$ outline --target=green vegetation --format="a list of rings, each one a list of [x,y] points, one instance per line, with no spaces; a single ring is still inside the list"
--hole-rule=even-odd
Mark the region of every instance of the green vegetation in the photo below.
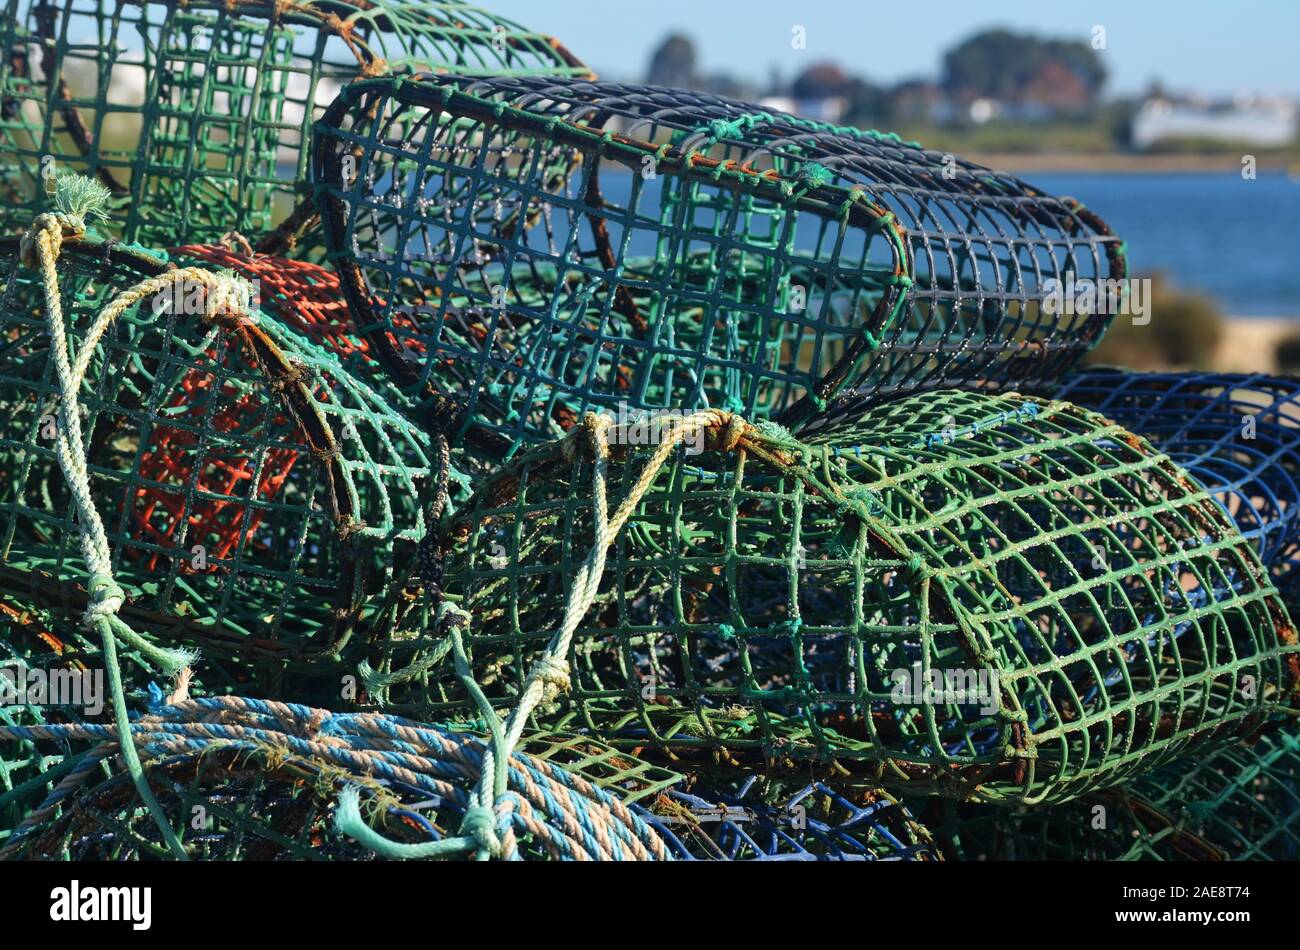
[[[1296,332],[1280,340],[1276,346],[1275,355],[1278,372],[1293,375],[1300,375],[1300,332]]]
[[[1137,369],[1150,370],[1166,368],[1209,368],[1224,331],[1224,319],[1214,302],[1206,296],[1176,289],[1162,275],[1153,275],[1151,288],[1149,322],[1140,325],[1124,314],[1116,317],[1102,340],[1084,361],[1093,364],[1122,365]]]

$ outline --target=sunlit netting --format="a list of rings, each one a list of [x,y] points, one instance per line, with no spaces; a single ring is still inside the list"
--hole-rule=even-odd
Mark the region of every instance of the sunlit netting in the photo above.
[[[1255,542],[1289,604],[1300,603],[1300,584],[1294,576],[1300,554],[1300,379],[1257,374],[1184,372],[1142,373],[1098,367],[1069,375],[1053,394],[1097,410],[1161,448],[1199,480],[1222,502],[1246,536]]]
[[[362,672],[375,701],[437,718],[474,707],[451,672],[450,646],[463,636],[469,669],[491,702],[505,707],[543,684],[538,720],[615,742],[684,756],[711,749],[808,768],[817,763],[892,787],[985,799],[1054,800],[1118,782],[1254,729],[1300,689],[1300,649],[1290,620],[1254,551],[1218,505],[1164,455],[1103,417],[1061,402],[943,391],[912,396],[828,424],[803,443],[769,423],[751,425],[723,412],[703,412],[661,429],[618,427],[593,414],[567,439],[531,450],[476,487],[475,498],[440,528],[440,552],[419,571],[439,609],[392,635]]]
[[[191,858],[216,860],[374,858],[370,834],[381,833],[386,857],[488,855],[505,859],[622,860],[669,860],[672,856],[656,832],[616,795],[561,765],[572,758],[563,748],[548,759],[517,752],[507,764],[504,793],[498,796],[484,823],[469,789],[480,777],[484,740],[389,716],[332,713],[303,706],[232,697],[163,703],[159,693],[149,714],[131,725],[151,786]],[[116,760],[118,734],[112,726],[0,727],[0,742],[17,737],[36,743],[77,743],[84,749],[75,766],[0,847],[1,857],[133,860],[169,856],[128,778],[116,769],[104,780],[100,764]]]
[[[1300,740],[1290,723],[1286,728],[1269,732],[1251,744],[1231,745],[1202,760],[1190,760],[1169,765],[1120,789],[1045,809],[1008,810],[953,806],[945,821],[934,823],[935,835],[947,853],[964,859],[1059,860],[1293,860],[1300,858]]]
[[[1111,314],[1049,313],[1040,303],[1050,280],[1123,278],[1124,247],[1104,223],[1073,200],[1051,198],[1016,179],[883,134],[836,127],[705,94],[549,77],[443,78],[359,81],[346,88],[317,129],[312,169],[330,250],[360,327],[404,387],[428,400],[472,446],[502,456],[519,443],[549,438],[589,407],[719,408],[792,422],[813,412],[838,393],[862,399],[976,381],[998,386],[1053,379],[1097,341]]]
[[[413,68],[469,74],[529,73],[588,76],[591,72],[554,40],[461,2],[398,2],[391,0],[286,0],[272,4],[250,0],[124,0],[0,0],[0,167],[6,207],[1,222],[22,229],[41,206],[50,176],[67,171],[96,175],[114,192],[120,238],[161,247],[184,241],[215,241],[231,228],[266,240],[264,250],[284,252],[316,218],[310,202],[300,204],[311,126],[342,84],[358,77],[403,72]]]
[[[429,470],[428,440],[371,390],[341,369],[335,357],[237,299],[239,282],[212,269],[174,269],[147,254],[70,236],[55,255],[63,326],[55,330],[39,271],[20,264],[17,240],[0,241],[0,272],[7,276],[0,308],[0,585],[74,614],[100,611],[113,586],[94,577],[108,569],[128,595],[118,614],[134,629],[163,641],[200,645],[206,657],[296,663],[335,661],[373,595],[387,585],[404,545],[411,550],[424,529],[416,489]],[[88,564],[82,532],[93,529],[60,459],[70,440],[72,412],[83,435],[84,479],[106,543],[101,567]],[[70,408],[51,341],[57,333],[75,352],[75,406]]]
[[[756,860],[813,861],[942,860],[926,829],[912,818],[906,807],[886,793],[876,791],[867,802],[855,802],[819,782],[791,792],[764,797],[762,783],[752,776],[730,793],[701,788],[669,791],[654,802],[652,824],[679,859],[745,861]]]

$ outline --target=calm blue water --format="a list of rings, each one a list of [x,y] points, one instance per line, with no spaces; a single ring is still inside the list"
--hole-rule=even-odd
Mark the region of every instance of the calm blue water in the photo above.
[[[1253,181],[1243,180],[1237,172],[1218,173],[1030,173],[1019,176],[1051,194],[1073,196],[1101,215],[1127,243],[1132,273],[1164,271],[1179,288],[1202,291],[1217,299],[1225,314],[1300,317],[1300,181],[1290,181],[1284,173],[1263,173]]]

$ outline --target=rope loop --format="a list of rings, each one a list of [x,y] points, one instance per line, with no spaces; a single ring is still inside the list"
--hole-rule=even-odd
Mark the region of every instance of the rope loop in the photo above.
[[[461,833],[474,839],[480,852],[498,858],[502,852],[502,844],[496,830],[497,818],[492,809],[479,805],[473,805],[466,810],[461,827]]]
[[[125,602],[125,593],[110,574],[96,573],[90,577],[88,584],[89,602],[82,619],[83,625],[89,629],[96,629],[98,622],[113,617]]]

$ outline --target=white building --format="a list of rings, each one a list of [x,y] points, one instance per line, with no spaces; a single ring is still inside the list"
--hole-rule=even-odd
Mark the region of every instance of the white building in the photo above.
[[[1279,146],[1288,144],[1297,137],[1297,103],[1288,99],[1238,96],[1232,103],[1214,106],[1199,101],[1174,101],[1162,98],[1151,98],[1142,104],[1132,123],[1132,143],[1139,148],[1145,148],[1162,139],[1181,138],[1211,139],[1244,143],[1261,146]]]

